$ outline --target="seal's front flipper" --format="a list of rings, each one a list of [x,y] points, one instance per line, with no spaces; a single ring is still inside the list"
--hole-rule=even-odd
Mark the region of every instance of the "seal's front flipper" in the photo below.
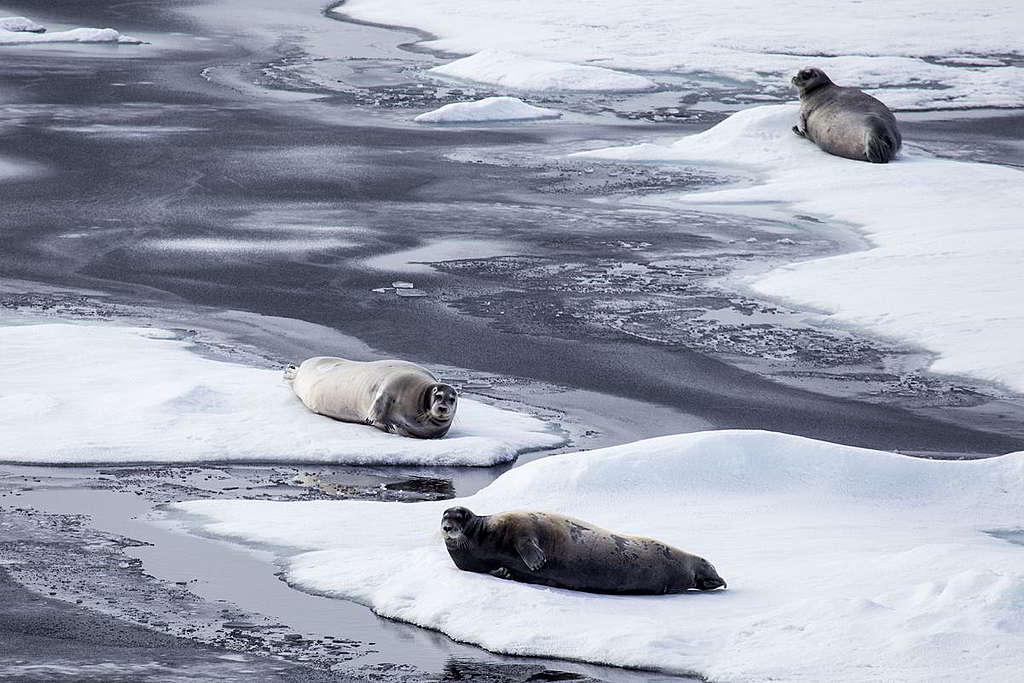
[[[365,422],[383,431],[391,433],[395,426],[388,419],[393,403],[393,398],[383,391],[377,395],[372,404]]]
[[[523,561],[531,571],[536,571],[545,563],[546,559],[544,552],[539,546],[534,538],[521,538],[516,541],[515,547],[520,556]]]
[[[800,129],[800,127],[795,125],[791,128],[793,132],[800,137],[806,137],[806,134],[804,130]]]
[[[507,568],[503,567],[498,568],[489,572],[490,575],[501,579],[509,580],[513,580],[513,577],[511,573]]]

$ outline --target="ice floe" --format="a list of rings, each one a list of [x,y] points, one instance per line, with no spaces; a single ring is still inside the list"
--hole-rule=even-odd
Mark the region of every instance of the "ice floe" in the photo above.
[[[832,157],[789,130],[799,117],[796,105],[773,105],[740,111],[704,133],[684,138],[670,146],[648,144],[587,152],[582,156],[634,161],[643,160],[746,166],[764,175],[760,183],[707,192],[670,195],[669,200],[724,205],[763,202],[789,202],[800,211],[860,225],[872,248],[775,269],[751,282],[755,290],[824,310],[835,320],[865,326],[884,335],[915,343],[939,355],[931,369],[1001,382],[1017,391],[1024,391],[1024,305],[1024,278],[1019,276],[1024,257],[1024,218],[1020,212],[1024,186],[1024,171],[1001,166],[936,159],[906,150],[894,163],[878,165]]]
[[[102,43],[125,44],[142,44],[142,40],[125,35],[112,28],[77,28],[69,30],[43,33],[0,31],[0,46],[7,45],[70,43]]]
[[[461,500],[417,503],[201,501],[179,504],[178,509],[198,516],[202,531],[246,543],[285,548],[287,580],[304,589],[363,602],[381,615],[428,627],[497,652],[562,657],[625,666],[696,672],[714,681],[1011,681],[1024,666],[1024,549],[987,532],[1018,528],[1024,499],[1024,452],[980,461],[932,461],[760,431],[716,431],[663,437],[595,451],[551,456],[515,468],[475,495]],[[617,531],[655,537],[710,559],[730,584],[726,592],[655,597],[602,596],[516,583],[455,569],[438,532],[441,511],[457,503],[483,514],[512,509],[541,509],[572,515]]]
[[[42,463],[253,461],[428,465],[490,465],[514,459],[521,451],[556,446],[565,440],[539,419],[462,398],[453,427],[445,439],[419,440],[388,434],[370,427],[339,422],[308,412],[290,389],[280,370],[257,368],[204,357],[194,352],[194,344],[164,330],[113,325],[59,324],[0,326],[0,374],[5,378],[0,398],[0,460]]]
[[[0,17],[0,31],[20,32],[43,33],[47,30],[44,26],[25,17],[14,16],[16,17]]]
[[[556,110],[533,106],[516,97],[489,97],[477,101],[452,103],[443,106],[435,110],[418,115],[414,120],[423,123],[467,123],[501,121],[514,121],[558,118],[563,114]]]
[[[601,67],[532,58],[517,53],[494,50],[484,50],[473,55],[430,69],[429,73],[455,79],[497,86],[514,90],[547,91],[578,91],[591,92],[604,91],[627,92],[652,90],[658,86],[655,82],[645,77]]]
[[[665,73],[692,79],[692,89],[703,92],[709,78],[749,94],[786,93],[789,75],[810,62],[826,70],[836,82],[870,88],[884,88],[887,103],[903,108],[952,108],[1024,105],[1024,68],[1021,64],[1020,26],[1024,25],[1024,3],[1008,0],[980,3],[965,0],[937,3],[932,0],[866,0],[844,3],[827,0],[781,0],[769,3],[746,0],[648,0],[641,6],[616,0],[531,0],[467,3],[462,0],[347,0],[337,11],[363,20],[417,27],[437,36],[421,44],[437,50],[465,54],[493,50],[529,58],[656,74]],[[535,89],[528,78],[520,77],[517,88]],[[507,72],[518,72],[510,57]]]
[[[45,43],[105,43],[140,44],[144,41],[122,34],[111,28],[76,28],[62,31],[48,32],[46,27],[26,17],[0,17],[0,46]]]

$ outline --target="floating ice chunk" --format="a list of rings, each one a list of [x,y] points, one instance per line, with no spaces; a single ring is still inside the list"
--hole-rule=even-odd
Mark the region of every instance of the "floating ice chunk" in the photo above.
[[[65,31],[46,33],[39,33],[0,31],[0,45],[14,45],[48,43],[103,43],[126,44],[143,44],[143,40],[124,35],[111,28],[77,28]]]
[[[448,64],[430,69],[429,73],[462,80],[489,84],[517,90],[540,91],[601,91],[632,92],[657,89],[657,84],[645,77],[601,67],[580,65],[571,63],[536,59],[513,53],[495,50],[485,50],[472,56],[456,60]]]
[[[282,547],[287,580],[305,590],[359,601],[383,616],[417,624],[501,653],[567,658],[701,675],[709,680],[748,683],[770,680],[852,682],[879,680],[921,683],[1018,680],[1024,660],[1024,548],[988,535],[984,530],[1018,528],[1024,503],[1024,453],[973,461],[936,461],[849,447],[771,432],[729,430],[662,437],[594,451],[550,456],[510,470],[482,491],[466,499],[411,504],[350,501],[282,502],[213,500],[178,504],[177,508],[203,517],[203,531],[247,543]],[[653,537],[709,559],[730,585],[725,592],[652,597],[604,596],[518,583],[455,569],[438,531],[442,510],[462,504],[480,515],[515,509],[541,509],[574,516],[613,530]]]
[[[560,111],[533,106],[516,97],[489,97],[472,102],[463,102],[447,104],[435,110],[416,116],[414,120],[423,123],[465,123],[476,122],[533,120],[558,118],[562,115]]]
[[[42,25],[37,23],[25,17],[4,17],[0,19],[0,31],[39,33],[44,33],[47,29]]]
[[[400,289],[410,289],[414,287],[414,283],[403,281],[396,281],[391,283],[393,288]]]
[[[482,466],[513,460],[520,451],[557,446],[565,440],[541,420],[462,398],[452,429],[445,439],[424,440],[395,436],[367,426],[340,422],[309,412],[296,397],[279,370],[255,368],[202,357],[191,350],[193,345],[161,330],[110,325],[51,324],[0,327],[0,375],[5,379],[0,398],[0,460],[43,463],[91,463],[236,461]]]
[[[422,290],[418,289],[397,289],[396,294],[401,297],[412,298],[423,297],[428,296],[428,293]]]

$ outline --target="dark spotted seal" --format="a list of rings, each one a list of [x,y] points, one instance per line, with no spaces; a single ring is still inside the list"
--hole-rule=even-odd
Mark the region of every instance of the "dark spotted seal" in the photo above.
[[[800,90],[801,110],[801,123],[792,130],[802,137],[807,137],[828,153],[851,159],[882,163],[892,160],[901,147],[902,141],[895,117],[885,104],[856,88],[836,86],[824,72],[816,68],[806,68],[797,73],[790,82]]]
[[[588,592],[624,594],[662,594],[683,592],[692,589],[703,591],[726,587],[726,583],[707,560],[651,539],[617,534],[576,519],[556,514],[531,511],[514,511],[478,517],[465,507],[453,507],[444,512],[441,524],[446,546],[455,565],[462,570],[489,574],[502,578]]]
[[[299,367],[291,366],[286,370],[286,378],[291,379],[293,390],[306,406],[314,412],[343,421],[371,425],[387,432],[418,438],[438,438],[447,435],[457,407],[457,392],[453,387],[439,382],[431,373],[415,364],[398,360],[361,362],[332,357],[315,357],[304,361]]]

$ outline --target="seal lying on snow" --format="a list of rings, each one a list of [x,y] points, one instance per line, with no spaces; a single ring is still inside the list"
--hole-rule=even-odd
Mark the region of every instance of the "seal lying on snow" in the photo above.
[[[796,134],[810,139],[826,152],[842,157],[879,163],[885,163],[893,159],[901,146],[901,137],[895,117],[885,104],[856,88],[836,86],[824,72],[816,68],[806,68],[797,73],[790,82],[800,90],[801,122],[792,128]]]
[[[293,390],[306,406],[314,412],[343,421],[371,425],[387,432],[418,438],[441,438],[448,432],[456,411],[457,393],[453,387],[439,382],[426,370],[412,363],[396,360],[361,362],[332,357],[314,357],[286,370],[286,378],[291,379]]]
[[[682,592],[691,589],[704,591],[727,586],[708,561],[652,539],[617,534],[576,519],[556,514],[530,511],[514,511],[478,517],[465,507],[453,507],[443,512],[442,525],[446,547],[456,566],[462,570],[489,574],[502,578],[588,592],[628,594],[661,594]]]

